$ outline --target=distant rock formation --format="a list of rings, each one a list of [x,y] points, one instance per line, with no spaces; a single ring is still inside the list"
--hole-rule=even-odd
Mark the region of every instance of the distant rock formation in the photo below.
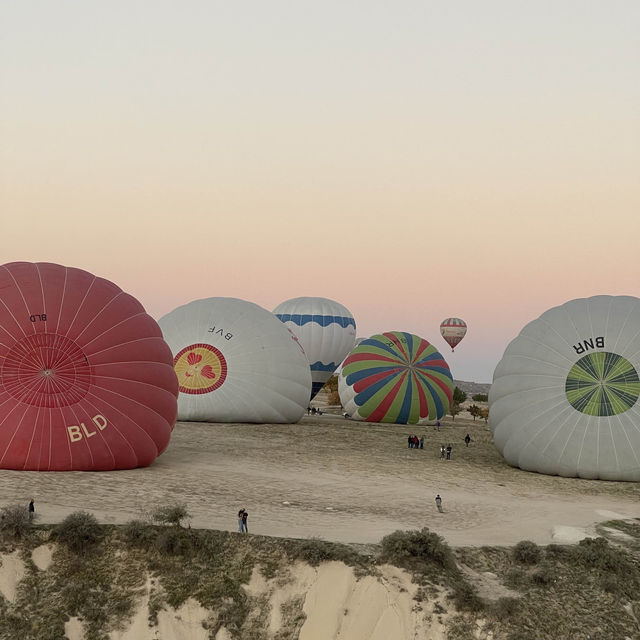
[[[454,385],[457,386],[469,396],[477,394],[488,394],[491,387],[491,383],[481,383],[465,381],[454,380]]]

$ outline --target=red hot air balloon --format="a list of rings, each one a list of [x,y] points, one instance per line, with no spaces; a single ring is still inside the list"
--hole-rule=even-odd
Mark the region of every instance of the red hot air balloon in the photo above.
[[[160,328],[138,301],[110,282],[81,270],[48,263],[15,262],[0,266],[0,468],[26,470],[75,470],[98,471],[148,466],[167,447],[176,417],[178,388],[171,351],[163,339]]]
[[[463,339],[467,331],[467,326],[465,322],[459,318],[452,317],[443,320],[440,326],[440,332],[444,339],[454,351],[454,347]]]

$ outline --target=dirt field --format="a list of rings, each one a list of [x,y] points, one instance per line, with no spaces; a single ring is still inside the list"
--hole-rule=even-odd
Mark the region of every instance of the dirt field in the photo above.
[[[592,531],[596,522],[613,518],[640,517],[637,484],[559,478],[524,472],[506,465],[492,443],[490,432],[483,422],[462,417],[443,421],[442,428],[369,424],[346,420],[339,415],[306,416],[296,425],[268,425],[177,423],[169,448],[150,468],[106,473],[49,473],[0,471],[1,504],[25,503],[34,496],[39,520],[54,523],[75,510],[91,511],[103,522],[123,522],[142,516],[160,504],[185,503],[192,515],[191,526],[234,530],[239,507],[249,510],[249,531],[263,534],[293,537],[316,537],[345,542],[376,542],[390,531],[428,526],[454,545],[511,544],[525,538],[541,543],[570,541]],[[407,449],[407,435],[414,432],[425,437],[424,451]],[[453,444],[452,460],[439,460],[440,444]],[[444,513],[437,513],[434,500],[436,493],[443,495]],[[466,432],[473,438],[468,448],[463,443]]]

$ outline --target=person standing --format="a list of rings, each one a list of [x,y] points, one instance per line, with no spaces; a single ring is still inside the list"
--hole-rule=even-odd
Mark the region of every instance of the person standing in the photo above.
[[[238,513],[238,532],[242,532],[243,530],[243,516],[245,512],[245,508],[242,508]]]
[[[414,436],[410,435],[408,437],[408,448],[412,448],[413,441],[413,437]]]
[[[420,449],[424,449],[424,436],[421,436],[419,440],[419,447]]]
[[[435,498],[435,500],[438,511],[442,513],[443,512],[442,503],[442,499],[440,495],[438,493]]]
[[[29,518],[30,521],[33,521],[35,514],[35,509],[34,500],[33,497],[30,501],[28,506]]]
[[[444,459],[446,454],[445,444],[442,444],[440,450],[440,459]]]
[[[451,459],[452,445],[450,444],[448,444],[446,448],[446,459],[449,460]]]
[[[248,525],[247,521],[248,517],[248,512],[245,510],[243,510],[242,519],[242,531],[246,533],[248,533]]]
[[[464,440],[467,447],[468,447],[469,443],[470,443],[471,439],[469,434],[467,434]]]

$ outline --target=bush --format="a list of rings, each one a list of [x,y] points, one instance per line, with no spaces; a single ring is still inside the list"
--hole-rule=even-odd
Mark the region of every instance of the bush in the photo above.
[[[477,402],[488,402],[488,394],[484,394],[480,393],[478,394],[474,394],[471,399]]]
[[[450,598],[454,603],[457,609],[461,611],[477,612],[482,610],[484,606],[482,601],[479,597],[476,590],[472,585],[465,581],[460,581],[455,586]]]
[[[534,572],[531,577],[532,581],[536,584],[545,586],[555,582],[556,578],[556,574],[547,566],[545,566]]]
[[[20,505],[12,505],[1,508],[0,512],[0,531],[9,535],[16,539],[24,537],[29,531],[32,525],[27,507]]]
[[[190,518],[190,515],[184,505],[178,504],[172,505],[160,506],[153,511],[152,516],[153,520],[162,524],[169,524],[180,527],[183,519]]]
[[[533,565],[539,562],[541,555],[541,550],[534,542],[526,540],[517,543],[513,549],[513,559],[520,564],[524,564]]]
[[[519,602],[517,598],[505,597],[501,597],[492,605],[492,612],[498,620],[503,621],[510,619],[516,614],[519,608]]]
[[[155,529],[144,522],[139,520],[132,520],[125,525],[123,529],[123,534],[126,541],[132,545],[144,548],[148,548],[154,541],[157,535],[157,533]]]
[[[181,528],[176,527],[174,528],[169,528],[159,531],[154,543],[157,550],[162,553],[172,555],[183,555],[190,552],[193,546],[191,539],[187,531]]]
[[[423,570],[425,565],[436,565],[447,570],[456,570],[456,564],[452,551],[442,538],[425,527],[419,531],[397,531],[384,537],[381,542],[382,549],[381,560],[403,568]]]
[[[625,556],[618,550],[612,547],[605,538],[600,537],[596,538],[588,538],[581,540],[577,546],[572,550],[572,557],[587,567],[594,568],[607,572],[619,575],[635,575],[635,571]]]
[[[53,530],[53,537],[72,551],[79,554],[84,554],[99,543],[103,536],[102,529],[97,520],[92,514],[80,511],[72,513],[68,516],[58,525]]]
[[[339,561],[351,566],[357,566],[363,564],[363,558],[355,551],[348,546],[315,538],[300,541],[286,547],[286,553],[290,559],[301,560],[313,566],[318,566],[321,562],[335,561]]]

